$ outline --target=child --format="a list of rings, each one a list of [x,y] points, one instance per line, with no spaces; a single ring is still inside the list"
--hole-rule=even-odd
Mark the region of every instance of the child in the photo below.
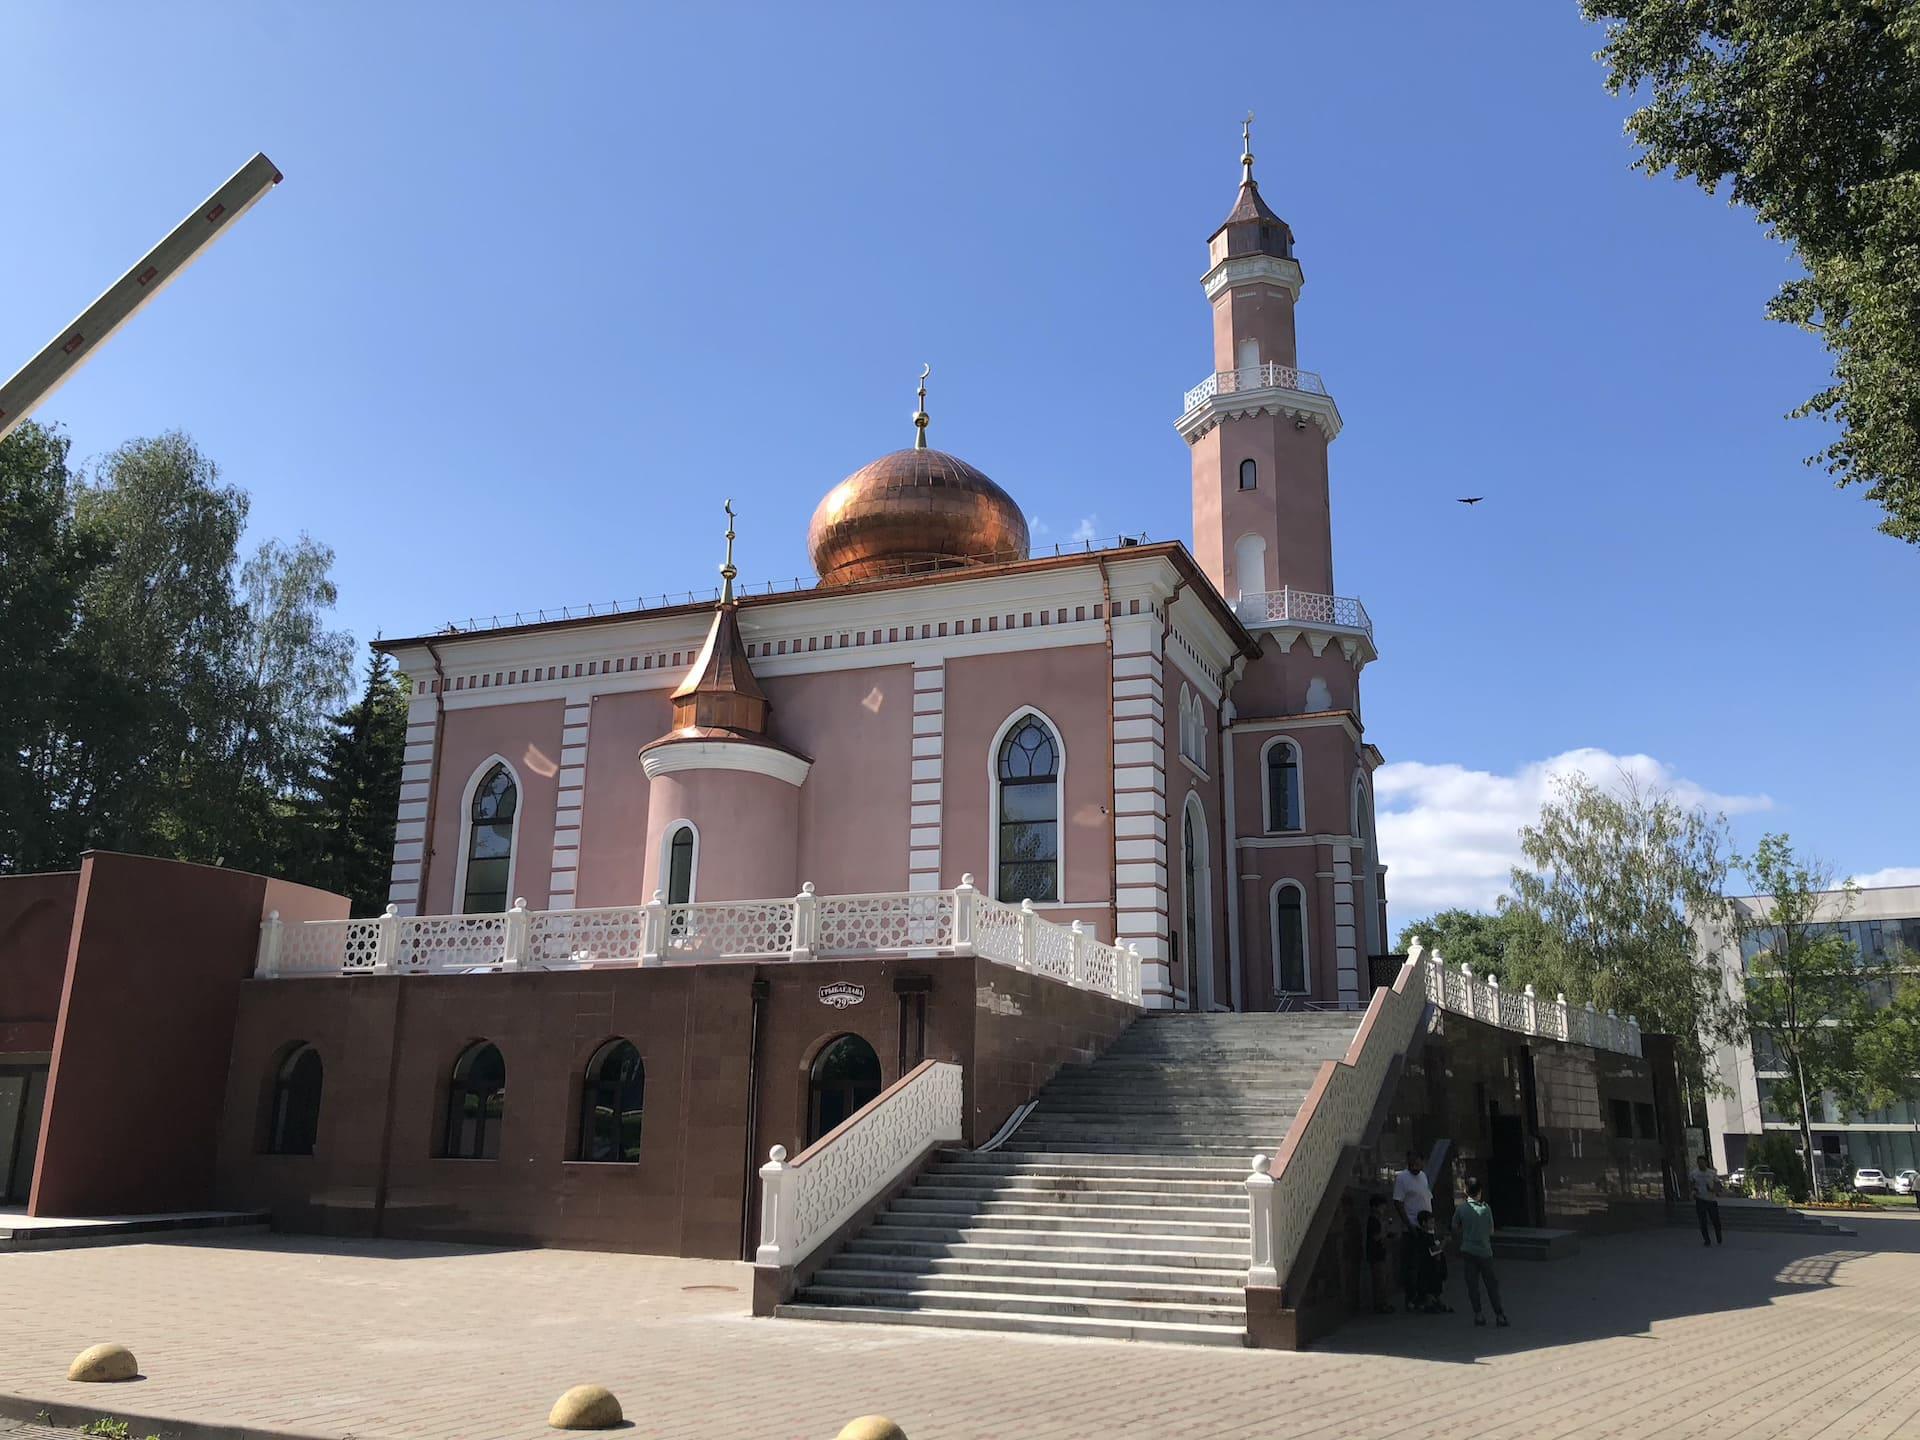
[[[1385,1196],[1375,1195],[1370,1198],[1365,1235],[1365,1257],[1370,1280],[1371,1296],[1375,1313],[1380,1314],[1392,1313],[1386,1229],[1386,1218],[1389,1202]]]
[[[1468,1296],[1476,1326],[1484,1326],[1485,1320],[1482,1312],[1481,1291],[1483,1284],[1499,1327],[1508,1326],[1493,1265],[1492,1231],[1494,1222],[1490,1206],[1482,1199],[1482,1182],[1475,1177],[1466,1181],[1466,1199],[1454,1212],[1451,1227],[1461,1252]]]
[[[1417,1307],[1424,1313],[1452,1313],[1452,1307],[1445,1303],[1443,1296],[1446,1277],[1446,1268],[1444,1244],[1435,1230],[1433,1213],[1430,1209],[1421,1211],[1418,1217],[1418,1232],[1416,1238],[1419,1249],[1419,1292]]]

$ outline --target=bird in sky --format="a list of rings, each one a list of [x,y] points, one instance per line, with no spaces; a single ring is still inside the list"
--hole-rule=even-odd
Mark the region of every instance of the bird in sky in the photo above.
[[[1475,496],[1473,497],[1461,497],[1457,498],[1457,503],[1469,506],[1477,505],[1486,497],[1482,496]]]

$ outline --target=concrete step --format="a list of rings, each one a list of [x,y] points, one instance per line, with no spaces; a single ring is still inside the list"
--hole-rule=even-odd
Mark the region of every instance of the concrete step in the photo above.
[[[1239,1329],[1207,1324],[1115,1321],[916,1307],[908,1309],[840,1304],[823,1305],[790,1303],[779,1306],[774,1313],[779,1317],[848,1323],[903,1324],[1008,1332],[1079,1336],[1117,1340],[1140,1340],[1239,1346],[1245,1345],[1244,1325]]]
[[[904,1193],[909,1198],[947,1197],[968,1201],[1003,1200],[1054,1201],[1071,1198],[1093,1203],[1148,1203],[1175,1205],[1244,1207],[1247,1202],[1243,1182],[1231,1180],[1205,1181],[1094,1179],[1061,1176],[1001,1177],[942,1174],[924,1176]]]
[[[1167,1142],[1147,1144],[1137,1139],[1094,1140],[1077,1137],[1071,1141],[1053,1141],[1017,1132],[1002,1148],[1002,1153],[1094,1156],[1107,1155],[1153,1159],[1161,1162],[1190,1157],[1222,1165],[1250,1165],[1250,1156],[1259,1153],[1273,1155],[1282,1137],[1253,1139],[1244,1137],[1196,1137],[1190,1142]]]
[[[1179,1213],[1158,1212],[1142,1216],[1098,1213],[1101,1207],[1080,1207],[1089,1213],[1051,1213],[1049,1207],[1031,1206],[1005,1211],[961,1208],[896,1210],[890,1207],[875,1218],[875,1230],[942,1228],[960,1230],[1153,1236],[1175,1239],[1227,1238],[1245,1242],[1250,1230],[1245,1215],[1234,1219],[1192,1220]],[[1152,1212],[1155,1207],[1138,1207]]]
[[[1248,1259],[1250,1242],[1247,1230],[1224,1236],[1132,1230],[1116,1231],[939,1223],[930,1220],[917,1224],[877,1224],[865,1233],[876,1240],[945,1245],[973,1244],[1015,1249],[1049,1248],[1091,1252],[1121,1252],[1130,1258],[1159,1249],[1175,1253],[1204,1256],[1214,1263],[1238,1263]]]
[[[817,1273],[807,1289],[982,1292],[1042,1299],[1090,1300],[1145,1305],[1180,1305],[1244,1311],[1244,1285],[1168,1281],[1162,1272],[1146,1272],[1154,1278],[1100,1278],[1090,1275],[1070,1278],[1059,1274],[1026,1275],[950,1267],[920,1272],[850,1263],[837,1263]]]
[[[1010,1282],[1088,1282],[1244,1291],[1246,1269],[1218,1268],[1214,1266],[1002,1258],[992,1260],[971,1255],[925,1254],[894,1254],[848,1246],[827,1268],[834,1271],[897,1272],[927,1276],[1003,1277]]]
[[[909,1216],[940,1214],[963,1214],[975,1217],[1031,1216],[1052,1219],[1081,1219],[1093,1221],[1148,1220],[1171,1215],[1182,1217],[1174,1223],[1244,1223],[1248,1208],[1246,1203],[1189,1207],[1153,1203],[1144,1197],[1129,1197],[1134,1203],[1111,1203],[1092,1197],[1042,1195],[1036,1198],[1000,1197],[980,1198],[943,1193],[922,1197],[902,1194],[888,1208],[888,1213]]]
[[[868,1263],[881,1258],[895,1258],[925,1265],[937,1261],[964,1266],[1000,1263],[1044,1268],[1053,1267],[1084,1268],[1102,1272],[1122,1269],[1203,1271],[1212,1274],[1235,1274],[1243,1283],[1249,1255],[1235,1242],[1193,1241],[1177,1242],[1127,1237],[1110,1237],[1117,1243],[1105,1246],[1082,1243],[1080,1237],[1055,1235],[1027,1237],[1044,1243],[1014,1243],[997,1238],[988,1240],[900,1239],[896,1234],[881,1238],[866,1233],[850,1242],[839,1254]]]
[[[1149,1322],[1220,1326],[1239,1331],[1245,1328],[1244,1299],[1237,1305],[1153,1303],[1073,1297],[1037,1296],[1005,1291],[979,1291],[932,1287],[846,1286],[810,1283],[795,1297],[799,1303],[908,1309],[978,1310],[1006,1314],[1115,1321],[1124,1323]]]

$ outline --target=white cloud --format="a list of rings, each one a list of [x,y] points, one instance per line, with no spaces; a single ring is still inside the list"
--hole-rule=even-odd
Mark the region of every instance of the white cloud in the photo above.
[[[1097,515],[1088,515],[1082,517],[1071,537],[1074,541],[1085,542],[1100,538],[1097,523]]]
[[[1877,888],[1907,886],[1920,886],[1920,866],[1895,866],[1853,876],[1852,883],[1862,888]]]
[[[1037,516],[1029,516],[1028,521],[1030,534],[1034,539],[1050,534],[1050,527],[1044,520]]]
[[[1521,859],[1517,832],[1536,818],[1557,776],[1581,772],[1605,787],[1617,783],[1623,772],[1641,783],[1670,791],[1682,803],[1734,814],[1771,808],[1768,796],[1720,795],[1675,774],[1671,767],[1648,755],[1620,756],[1590,746],[1524,765],[1509,775],[1471,769],[1455,764],[1389,763],[1376,772],[1374,781],[1381,860],[1389,867],[1387,886],[1394,930],[1450,905],[1489,910],[1507,886],[1510,869]]]

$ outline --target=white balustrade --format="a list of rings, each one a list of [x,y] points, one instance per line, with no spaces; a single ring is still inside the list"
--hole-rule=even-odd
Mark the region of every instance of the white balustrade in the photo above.
[[[1324,396],[1329,393],[1320,374],[1269,362],[1214,373],[1185,393],[1183,411],[1190,412],[1208,400],[1216,397],[1266,389],[1279,389]]]
[[[284,923],[276,913],[263,920],[255,975],[262,978],[363,973],[461,973],[730,960],[837,958],[888,955],[977,955],[1046,979],[1140,1004],[1140,959],[1135,949],[1099,943],[1084,922],[1062,925],[1043,918],[1028,901],[1015,906],[980,896],[969,874],[954,890],[818,896],[810,883],[790,899],[667,904],[658,890],[648,905],[534,911],[521,899],[503,914],[400,917],[392,906],[378,919]]]
[[[1529,984],[1519,993],[1501,989],[1497,977],[1476,978],[1469,963],[1450,968],[1438,952],[1428,952],[1415,938],[1409,960],[1418,969],[1424,994],[1436,1007],[1519,1033],[1581,1044],[1638,1057],[1642,1056],[1640,1027],[1634,1016],[1623,1020],[1611,1011],[1601,1015],[1590,1000],[1583,1008],[1570,1005],[1562,993],[1551,1002],[1540,1002]]]
[[[923,1154],[935,1145],[957,1143],[962,1133],[962,1068],[955,1063],[926,1060],[792,1161],[783,1146],[773,1146],[768,1163],[762,1167],[761,1240],[754,1259],[757,1266],[786,1269],[800,1262],[868,1203],[886,1191]]]
[[[1242,592],[1234,607],[1237,615],[1248,625],[1286,624],[1361,631],[1371,639],[1374,631],[1369,616],[1360,600],[1354,597],[1340,597],[1284,587],[1274,591]]]

